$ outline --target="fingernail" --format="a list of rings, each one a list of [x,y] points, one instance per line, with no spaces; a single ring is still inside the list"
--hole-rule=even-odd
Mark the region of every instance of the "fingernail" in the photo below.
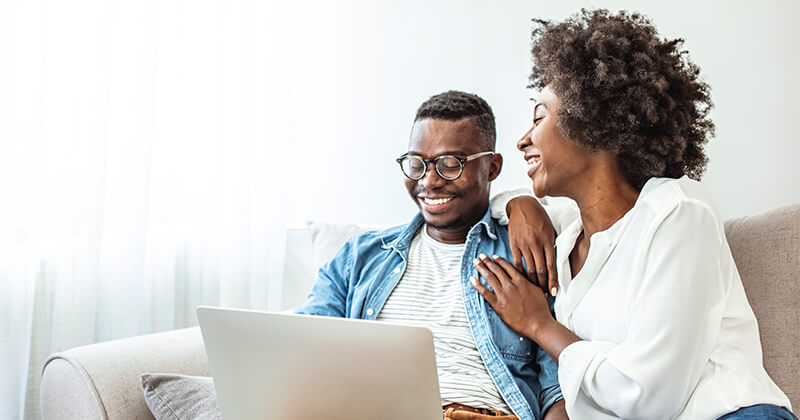
[[[473,277],[472,278],[471,276],[470,281],[473,285],[476,285],[477,279]]]
[[[493,255],[493,259],[495,259],[495,260],[499,258],[499,256],[495,255]]]
[[[551,294],[554,298],[557,294],[557,287],[553,287],[550,291]]]
[[[487,258],[488,258],[485,254],[481,253],[482,254],[479,254],[480,259],[483,260]]]
[[[481,261],[477,258],[476,257],[473,261],[474,266],[475,265],[478,265],[480,262]]]

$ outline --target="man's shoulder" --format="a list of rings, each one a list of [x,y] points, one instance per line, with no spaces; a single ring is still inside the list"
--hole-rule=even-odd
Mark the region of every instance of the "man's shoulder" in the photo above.
[[[366,251],[372,247],[377,246],[385,248],[398,239],[409,226],[409,224],[404,224],[381,229],[373,229],[367,230],[354,234],[346,241],[345,246],[352,247],[354,251]]]
[[[496,234],[499,238],[506,237],[507,239],[508,231],[508,226],[501,223],[501,221],[494,217],[487,219],[490,226],[486,226],[491,230],[489,230],[492,234]]]

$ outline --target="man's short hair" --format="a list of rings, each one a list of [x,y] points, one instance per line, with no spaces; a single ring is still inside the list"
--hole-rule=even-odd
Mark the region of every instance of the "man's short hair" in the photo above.
[[[491,108],[487,102],[477,95],[451,90],[433,96],[423,103],[418,108],[414,122],[427,118],[455,121],[469,117],[481,133],[480,140],[484,150],[494,151],[496,143],[496,132],[495,119]]]

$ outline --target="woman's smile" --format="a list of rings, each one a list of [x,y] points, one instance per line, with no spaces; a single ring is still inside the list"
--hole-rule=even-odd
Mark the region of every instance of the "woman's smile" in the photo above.
[[[526,153],[524,157],[527,164],[527,175],[532,178],[533,174],[540,165],[542,160],[541,155],[537,152],[533,152],[531,153]]]

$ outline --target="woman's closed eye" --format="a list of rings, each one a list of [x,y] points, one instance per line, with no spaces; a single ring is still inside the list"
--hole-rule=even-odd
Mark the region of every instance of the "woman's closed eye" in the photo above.
[[[533,123],[535,127],[538,122],[542,120],[547,116],[548,112],[547,106],[544,102],[540,102],[535,105],[533,113]]]

